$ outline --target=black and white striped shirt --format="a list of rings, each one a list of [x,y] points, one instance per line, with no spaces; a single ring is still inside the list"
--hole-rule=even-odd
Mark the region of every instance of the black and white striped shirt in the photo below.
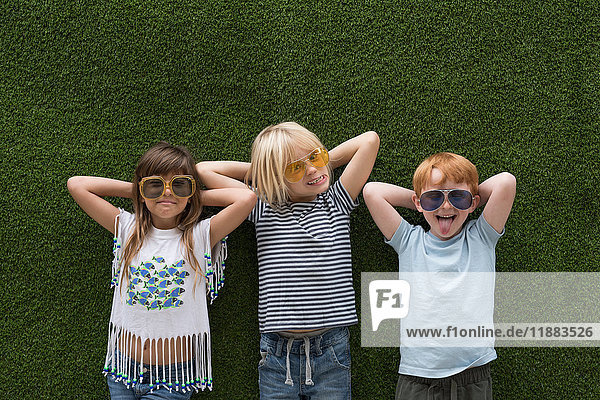
[[[312,202],[288,203],[279,210],[272,209],[270,205],[259,200],[247,219],[255,223],[256,230],[259,271],[259,327],[261,333],[289,330],[314,329],[350,325],[357,323],[354,290],[352,284],[352,267],[350,241],[350,213],[357,205],[338,179],[326,192],[318,195]]]

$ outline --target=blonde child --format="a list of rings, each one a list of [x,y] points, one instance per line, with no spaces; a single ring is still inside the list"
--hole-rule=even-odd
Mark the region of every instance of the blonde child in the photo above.
[[[246,188],[199,191],[200,182],[192,157],[186,149],[160,142],[145,153],[138,162],[133,184],[100,177],[78,176],[68,179],[68,189],[75,200],[89,216],[114,235],[113,285],[115,289],[109,328],[109,341],[104,370],[107,377],[111,398],[117,399],[190,399],[193,390],[212,389],[210,337],[206,297],[206,291],[214,300],[222,283],[226,247],[223,239],[245,219],[256,203],[256,195]],[[102,198],[106,196],[133,197],[134,214],[117,208]],[[225,207],[212,218],[201,219],[203,205]]]
[[[375,132],[367,132],[343,143],[329,152],[312,132],[294,122],[286,122],[263,129],[252,145],[251,163],[233,162],[204,162],[198,164],[199,173],[209,188],[245,187],[244,181],[254,189],[259,199],[249,218],[256,225],[259,271],[259,327],[261,334],[259,372],[260,399],[351,399],[349,336],[348,326],[356,324],[355,295],[352,284],[352,267],[350,243],[350,213],[358,205],[357,198],[373,167],[379,147],[379,138]],[[347,165],[340,178],[334,182],[332,169]]]

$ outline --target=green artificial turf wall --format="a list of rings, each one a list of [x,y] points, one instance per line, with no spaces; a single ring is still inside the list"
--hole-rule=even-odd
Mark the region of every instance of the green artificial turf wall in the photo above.
[[[596,271],[600,269],[599,242],[600,198],[598,194],[599,162],[600,21],[597,4],[590,1],[297,1],[79,1],[5,0],[0,6],[0,95],[2,279],[0,285],[2,323],[0,329],[0,399],[96,399],[108,397],[103,367],[112,292],[110,288],[111,235],[85,215],[68,194],[65,181],[72,175],[98,175],[130,181],[139,155],[159,140],[188,146],[198,160],[249,160],[251,141],[265,126],[292,119],[314,131],[329,148],[366,130],[377,130],[382,141],[371,179],[410,187],[412,173],[420,161],[436,151],[452,151],[466,156],[478,167],[482,180],[504,170],[516,176],[518,186],[513,211],[497,248],[497,271]],[[258,399],[257,259],[253,226],[245,223],[229,237],[228,280],[221,296],[210,309],[215,389],[193,399]],[[492,365],[495,399],[599,399],[598,348],[497,348],[498,358]],[[356,400],[393,398],[400,354],[393,348],[360,348],[360,328],[351,327],[353,395]],[[362,201],[352,217],[353,268],[358,301],[361,271],[394,271],[398,267],[394,251],[383,242]],[[424,223],[416,213],[407,213],[410,222]],[[126,200],[112,199],[119,206],[131,208]]]

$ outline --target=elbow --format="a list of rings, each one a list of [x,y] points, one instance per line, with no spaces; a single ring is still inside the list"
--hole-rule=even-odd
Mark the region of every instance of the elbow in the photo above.
[[[507,172],[503,172],[497,175],[497,180],[494,185],[493,191],[497,192],[497,195],[501,196],[506,199],[514,199],[516,192],[516,178],[511,174]]]
[[[367,196],[370,195],[370,194],[373,189],[372,190],[373,184],[375,182],[367,182],[364,186],[362,192],[363,192],[363,196]]]
[[[364,134],[367,136],[367,141],[370,145],[374,147],[379,148],[380,143],[380,139],[378,134],[374,131],[369,131]]]
[[[205,178],[207,170],[206,162],[200,162],[196,164],[196,171],[202,182],[203,181],[205,180]]]
[[[73,176],[67,180],[67,188],[70,193],[73,193],[79,187],[80,187],[84,179],[84,177],[80,176]]]
[[[502,184],[504,188],[513,192],[516,192],[516,180],[515,176],[508,172],[504,172],[501,174],[502,180]]]
[[[510,180],[512,183],[512,184],[516,186],[516,177],[512,174],[508,172],[503,172],[502,174],[505,178],[506,179]]]
[[[377,182],[369,182],[364,185],[362,192],[365,203],[367,203],[371,202],[377,190],[376,185],[377,187]]]
[[[257,201],[257,195],[252,190],[248,189],[243,189],[245,193],[244,194],[244,203],[247,204],[250,209],[254,208],[255,205]]]

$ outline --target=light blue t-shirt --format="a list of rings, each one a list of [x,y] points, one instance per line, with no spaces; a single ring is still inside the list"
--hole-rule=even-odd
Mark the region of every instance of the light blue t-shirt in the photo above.
[[[480,339],[462,347],[460,340],[449,347],[440,344],[446,339],[406,338],[407,330],[417,328],[439,328],[441,335],[460,335],[460,330],[480,326],[493,327],[494,284],[495,272],[495,245],[504,232],[499,234],[486,222],[483,215],[476,220],[468,221],[457,235],[448,240],[441,240],[421,227],[411,225],[403,219],[391,240],[387,241],[398,254],[400,278],[409,282],[411,291],[408,315],[401,322],[401,357],[399,373],[428,378],[441,378],[456,374],[470,367],[481,366],[497,358],[493,345],[493,338]]]

